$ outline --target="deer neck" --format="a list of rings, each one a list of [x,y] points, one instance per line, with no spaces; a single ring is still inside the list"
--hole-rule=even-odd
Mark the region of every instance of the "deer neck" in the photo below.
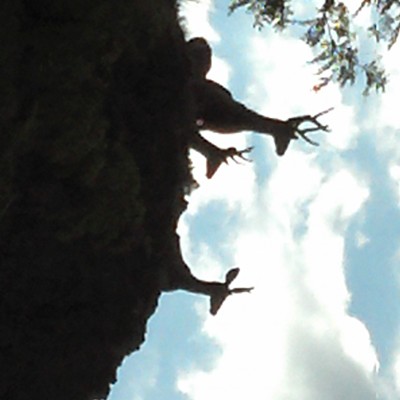
[[[161,286],[164,291],[168,291],[183,290],[197,294],[201,294],[211,296],[226,290],[225,284],[219,282],[213,281],[207,281],[199,279],[192,275],[192,274],[188,267],[184,264],[184,268],[180,268],[179,270],[167,271],[162,278]]]

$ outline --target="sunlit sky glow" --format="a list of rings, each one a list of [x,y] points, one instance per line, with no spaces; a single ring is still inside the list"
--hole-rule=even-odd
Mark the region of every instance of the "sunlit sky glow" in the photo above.
[[[215,318],[208,314],[208,299],[181,292],[163,295],[158,310],[149,322],[146,344],[124,362],[109,400],[213,400],[217,399],[324,400],[395,400],[400,398],[400,294],[399,285],[400,233],[400,150],[398,143],[400,115],[396,108],[400,83],[399,44],[383,60],[390,74],[390,81],[385,94],[362,97],[362,83],[343,90],[332,84],[316,94],[311,90],[316,81],[315,68],[307,63],[312,57],[311,49],[290,33],[276,35],[268,29],[259,32],[253,29],[251,17],[242,11],[227,17],[227,1],[202,0],[185,2],[181,13],[186,17],[188,37],[205,36],[213,48],[213,67],[208,77],[228,87],[237,99],[266,115],[283,119],[302,114],[313,114],[334,107],[323,119],[331,128],[332,132],[312,134],[321,145],[315,148],[302,141],[293,142],[283,158],[276,157],[271,138],[249,133],[225,136],[209,133],[203,135],[219,146],[243,148],[253,144],[252,163],[223,165],[211,181],[205,178],[205,159],[193,151],[194,174],[201,186],[190,195],[188,209],[181,218],[178,229],[184,258],[196,277],[213,280],[222,279],[229,268],[240,267],[241,271],[236,281],[238,286],[255,286],[253,293],[229,297]],[[313,7],[311,0],[302,11],[306,15]],[[368,15],[361,15],[361,21],[368,21]]]

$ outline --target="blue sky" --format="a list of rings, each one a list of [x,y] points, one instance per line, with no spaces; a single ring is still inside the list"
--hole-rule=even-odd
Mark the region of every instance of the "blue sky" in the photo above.
[[[400,398],[400,296],[399,277],[400,237],[400,150],[398,143],[400,116],[397,110],[400,70],[397,65],[400,53],[398,44],[383,60],[392,77],[384,96],[361,97],[361,85],[343,90],[333,85],[315,95],[311,89],[316,80],[313,67],[306,63],[313,54],[300,40],[287,34],[275,35],[268,30],[258,32],[251,28],[252,18],[241,11],[227,18],[227,1],[190,1],[183,7],[189,36],[205,36],[213,48],[213,68],[208,76],[230,88],[236,98],[265,115],[284,119],[292,116],[319,112],[334,105],[334,111],[323,118],[333,131],[313,136],[322,144],[317,149],[299,141],[292,144],[283,158],[275,157],[272,139],[249,133],[229,135],[204,134],[211,140],[222,147],[256,145],[252,154],[253,164],[222,166],[211,181],[205,180],[205,160],[193,151],[194,173],[201,186],[189,198],[189,207],[178,224],[184,258],[195,276],[212,280],[221,279],[231,267],[241,267],[237,285],[255,286],[254,293],[230,298],[215,317],[209,316],[207,299],[182,292],[163,295],[156,313],[148,323],[147,339],[140,351],[127,358],[119,371],[117,384],[113,388],[108,400],[198,400],[208,399],[335,400],[339,399],[364,400],[374,399],[393,400]],[[368,20],[368,15],[360,15],[361,23]]]

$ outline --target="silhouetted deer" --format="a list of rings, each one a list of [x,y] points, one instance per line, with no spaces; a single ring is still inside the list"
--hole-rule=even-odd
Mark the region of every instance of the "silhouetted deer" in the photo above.
[[[163,291],[185,290],[197,294],[201,294],[209,296],[210,300],[210,313],[215,316],[228,296],[239,293],[250,293],[254,287],[238,288],[229,289],[229,286],[238,275],[241,269],[237,268],[233,268],[226,273],[225,282],[209,281],[201,280],[195,277],[183,260],[179,248],[179,239],[175,235],[173,248],[175,253],[170,259],[179,261],[174,265],[167,268],[163,268],[163,274],[161,280],[161,287]]]
[[[228,134],[246,131],[253,131],[259,133],[271,135],[275,141],[276,153],[280,156],[284,155],[291,140],[301,138],[313,145],[319,145],[307,137],[305,133],[319,130],[328,131],[328,126],[320,124],[318,118],[332,109],[324,111],[313,116],[307,115],[291,118],[285,121],[266,117],[254,112],[235,100],[227,89],[215,82],[206,78],[207,73],[211,67],[211,49],[207,42],[204,38],[193,38],[187,42],[187,52],[191,65],[191,88],[194,98],[196,109],[196,123],[199,130],[208,130],[224,134]],[[202,153],[207,159],[207,175],[210,179],[221,163],[230,158],[236,161],[234,157],[247,160],[244,155],[253,149],[250,147],[240,151],[232,147],[228,149],[220,149],[207,141],[199,135],[194,135],[192,147]],[[305,122],[310,122],[313,126],[301,129],[300,125]]]

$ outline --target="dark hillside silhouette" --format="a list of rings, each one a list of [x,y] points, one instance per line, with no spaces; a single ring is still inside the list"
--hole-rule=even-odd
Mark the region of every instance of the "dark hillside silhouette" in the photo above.
[[[174,237],[177,218],[185,208],[184,195],[193,185],[187,158],[188,127],[192,125],[193,117],[186,85],[187,65],[184,54],[184,36],[177,22],[174,1],[133,1],[85,0],[73,1],[47,0],[29,1],[3,1],[0,6],[0,36],[2,47],[0,66],[0,152],[0,366],[0,398],[12,400],[36,399],[81,400],[106,397],[118,367],[126,355],[139,348],[144,339],[147,319],[154,312],[161,289],[159,272],[175,261],[160,257],[168,253],[169,237]]]

